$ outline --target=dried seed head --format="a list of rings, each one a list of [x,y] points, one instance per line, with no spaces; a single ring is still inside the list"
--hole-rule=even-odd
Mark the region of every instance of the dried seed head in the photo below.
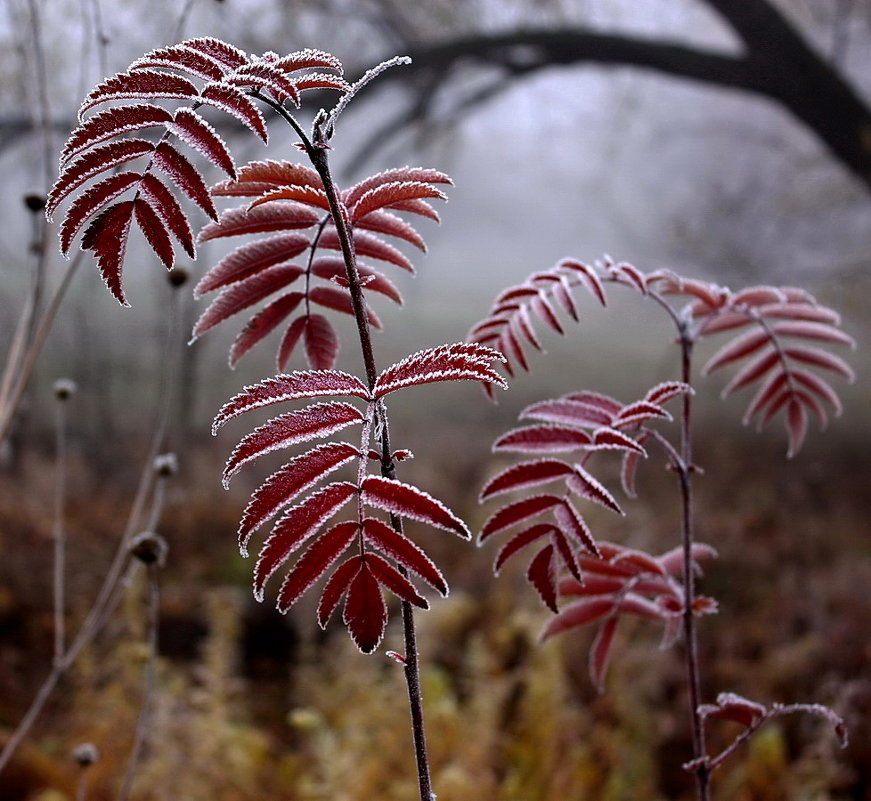
[[[153,466],[157,475],[161,477],[170,477],[178,473],[178,462],[175,453],[165,453],[157,456],[154,460]]]
[[[55,381],[53,385],[53,391],[57,400],[61,401],[65,401],[75,394],[77,388],[76,384],[71,379],[61,378]]]
[[[71,755],[73,760],[79,765],[83,767],[87,767],[97,762],[100,756],[98,749],[93,743],[87,742],[79,745],[74,749]]]
[[[129,550],[130,554],[144,564],[162,566],[165,562],[168,546],[164,538],[153,532],[143,532],[133,539],[130,545]]]
[[[169,282],[172,287],[177,288],[181,287],[188,281],[189,275],[187,270],[179,267],[175,267],[168,272],[167,277]]]
[[[44,195],[36,193],[28,193],[23,197],[23,201],[27,209],[34,213],[42,212],[46,205],[46,199]]]

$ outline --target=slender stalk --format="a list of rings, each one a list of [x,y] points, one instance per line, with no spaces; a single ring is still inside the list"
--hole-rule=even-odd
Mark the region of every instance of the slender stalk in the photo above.
[[[62,660],[65,648],[65,553],[66,549],[65,522],[66,476],[66,404],[72,387],[57,383],[55,387],[56,407],[56,473],[54,503],[54,522],[53,529],[54,551],[53,601],[54,609],[54,661],[56,665]]]
[[[357,326],[367,380],[370,390],[374,387],[377,375],[369,323],[357,266],[352,232],[329,169],[327,148],[323,147],[322,136],[316,124],[314,144],[303,138],[307,153],[322,181],[336,229],[345,265],[352,305]],[[435,796],[433,792],[426,740],[419,670],[419,660],[413,609],[410,603],[403,601],[401,605],[405,644],[404,671],[408,694],[420,797],[421,801],[433,801]],[[395,468],[391,455],[388,423],[383,405],[378,412],[380,419],[376,430],[380,432],[381,455],[381,475],[388,478],[395,478]],[[403,533],[402,518],[390,514],[391,523],[396,532]],[[400,567],[400,572],[407,575],[406,571]]]
[[[158,648],[160,594],[158,577],[159,561],[147,564],[148,600],[148,629],[147,638],[148,654],[145,669],[143,696],[130,757],[118,801],[127,801],[132,790],[136,775],[136,771],[142,758],[148,736],[151,719],[151,715],[156,683],[155,677]]]
[[[704,759],[706,752],[704,726],[699,710],[701,703],[700,674],[696,625],[693,609],[695,597],[695,582],[692,551],[695,537],[692,474],[693,470],[691,430],[692,414],[692,393],[685,392],[682,399],[680,460],[677,467],[681,497],[684,601],[683,624],[686,652],[686,662],[690,700],[690,713],[698,797],[700,801],[709,801],[710,770]],[[691,387],[693,339],[687,323],[681,322],[679,326],[681,353],[681,380]]]

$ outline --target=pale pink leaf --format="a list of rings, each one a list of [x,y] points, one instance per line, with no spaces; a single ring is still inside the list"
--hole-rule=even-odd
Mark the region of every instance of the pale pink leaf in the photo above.
[[[568,452],[588,448],[592,443],[592,439],[586,432],[564,426],[548,425],[538,425],[518,428],[508,432],[497,440],[492,447],[494,451],[506,450],[523,453],[560,452]]]
[[[479,500],[482,501],[501,494],[550,482],[573,473],[572,466],[560,460],[550,459],[542,459],[514,465],[504,470],[492,478],[480,493]]]
[[[529,545],[537,541],[543,537],[551,535],[555,529],[552,523],[538,523],[512,536],[496,555],[493,567],[494,574],[498,575],[507,560]]]
[[[546,625],[540,636],[541,642],[553,636],[582,626],[600,619],[612,613],[614,606],[614,601],[611,597],[593,596],[573,602],[563,607]]]
[[[554,495],[537,495],[508,504],[492,515],[484,524],[479,535],[478,541],[479,545],[492,535],[532,518],[562,503],[562,499]]]
[[[591,679],[598,692],[604,692],[604,683],[617,625],[619,619],[616,615],[605,620],[598,630],[590,649],[589,656],[589,668]]]
[[[851,382],[855,381],[855,374],[853,370],[841,357],[818,348],[799,346],[784,347],[783,353],[790,358],[841,374]]]
[[[795,456],[801,448],[807,432],[808,420],[806,407],[795,399],[791,399],[787,406],[786,421],[789,443],[787,457],[791,458]]]

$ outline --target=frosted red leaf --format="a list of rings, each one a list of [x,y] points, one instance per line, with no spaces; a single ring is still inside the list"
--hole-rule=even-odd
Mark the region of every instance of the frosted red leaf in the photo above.
[[[153,156],[153,164],[174,180],[176,186],[205,212],[213,221],[218,216],[207,187],[200,174],[185,156],[167,142],[161,142],[156,149]]]
[[[541,634],[539,639],[543,641],[563,632],[571,630],[600,619],[612,613],[616,602],[610,597],[594,596],[580,599],[565,606],[548,622]]]
[[[483,501],[501,494],[550,482],[556,479],[571,474],[573,470],[572,466],[560,460],[550,459],[542,459],[516,464],[502,471],[491,479],[480,493],[479,500]]]
[[[772,401],[781,396],[790,375],[784,371],[775,371],[770,374],[761,385],[745,411],[743,422],[745,426],[764,410]]]
[[[207,331],[230,317],[251,306],[292,283],[303,274],[303,270],[297,266],[280,264],[260,271],[243,280],[225,287],[203,312],[193,328],[191,341],[195,341]]]
[[[660,383],[647,392],[644,399],[646,401],[660,406],[674,398],[688,393],[692,393],[692,389],[689,385],[682,382],[672,381]]]
[[[550,543],[537,553],[528,566],[526,576],[531,585],[535,588],[544,604],[554,613],[558,612],[556,580],[556,567],[554,563],[554,546]]]
[[[398,304],[402,306],[402,297],[395,285],[379,272],[358,264],[357,268],[364,291],[372,291],[377,292],[389,298]],[[327,256],[322,256],[314,259],[311,264],[311,272],[318,277],[327,280],[336,282],[343,286],[347,286],[346,269],[343,259],[339,257]]]
[[[285,370],[287,365],[291,358],[298,343],[302,337],[306,327],[307,321],[307,315],[303,314],[297,318],[289,325],[284,334],[280,343],[277,358],[277,367],[279,371]]]
[[[361,556],[358,570],[351,580],[346,594],[343,612],[343,620],[356,646],[364,653],[370,653],[378,647],[383,636],[387,620],[387,609],[377,580],[373,574],[365,556]]]
[[[356,554],[344,562],[334,571],[324,588],[318,606],[317,613],[319,626],[324,629],[333,612],[345,594],[352,579],[360,569],[362,561],[362,556]]]
[[[347,190],[343,194],[343,200],[349,208],[355,206],[363,195],[372,190],[385,184],[400,182],[413,182],[429,184],[452,184],[451,179],[446,174],[433,169],[412,167],[407,166],[400,168],[392,168],[366,178]],[[412,202],[407,199],[405,203]]]
[[[273,573],[284,564],[297,549],[318,532],[325,523],[342,509],[356,493],[356,485],[346,482],[336,482],[326,486],[286,512],[278,521],[260,551],[254,572],[254,594],[258,601],[262,601],[266,583]]]
[[[350,90],[350,85],[342,78],[338,76],[324,73],[311,73],[294,79],[298,91],[302,91],[316,89],[327,89],[340,91],[344,92]]]
[[[617,415],[623,409],[623,404],[611,397],[600,393],[588,391],[570,393],[564,398],[598,408],[611,415]]]
[[[308,314],[306,320],[303,336],[306,355],[309,365],[314,369],[330,369],[334,366],[339,349],[339,340],[334,328],[327,318],[319,314]]]
[[[198,97],[199,92],[196,86],[186,78],[164,71],[149,69],[118,73],[97,86],[84,100],[79,110],[79,120],[81,121],[90,109],[103,102],[130,99],[152,99],[156,98],[175,99],[185,99]]]
[[[296,371],[289,374],[280,374],[244,388],[221,408],[215,418],[212,429],[214,433],[229,420],[248,411],[268,405],[291,400],[324,396],[353,396],[369,400],[369,389],[356,377],[340,371]]]
[[[563,532],[591,554],[598,555],[599,549],[586,522],[578,513],[571,501],[564,499],[554,510],[554,517]]]
[[[365,192],[351,208],[351,219],[354,224],[371,212],[385,208],[391,207],[398,202],[414,199],[434,198],[443,200],[447,200],[447,194],[427,183],[412,181],[397,181],[384,183]]]
[[[423,609],[428,609],[429,605],[425,598],[419,594],[413,584],[394,567],[381,557],[376,554],[370,552],[365,555],[366,563],[379,584],[389,590],[402,600]]]
[[[321,189],[309,186],[291,185],[285,185],[270,190],[261,195],[249,205],[249,211],[263,204],[283,200],[289,200],[297,202],[324,210],[329,210],[329,204],[325,192]]]
[[[604,621],[598,630],[590,649],[589,656],[589,672],[593,684],[600,693],[604,691],[604,683],[619,617],[613,616]]]
[[[141,195],[134,200],[134,215],[137,223],[152,249],[169,270],[174,264],[174,249],[168,231],[160,217],[150,203]]]
[[[140,197],[145,200],[157,215],[167,231],[171,232],[190,258],[196,258],[196,251],[192,233],[187,218],[178,202],[167,186],[158,178],[152,174],[145,174],[142,179],[139,189]]]
[[[309,300],[314,303],[339,312],[353,316],[355,314],[349,290],[338,286],[314,286],[309,291]],[[379,329],[383,326],[372,308],[367,308],[366,312],[369,323],[373,328]]]
[[[755,329],[731,340],[718,349],[705,365],[702,371],[704,375],[732,362],[752,354],[771,341],[771,335],[767,329]]]
[[[180,44],[153,50],[146,54],[130,65],[129,70],[136,70],[156,68],[179,70],[208,81],[218,80],[224,75],[226,67],[209,55],[197,49],[184,44]]]
[[[284,614],[329,568],[345,551],[355,538],[359,528],[358,521],[346,521],[333,526],[311,544],[301,556],[282,582],[277,601],[277,609]]]
[[[185,47],[199,51],[230,68],[235,69],[248,61],[248,56],[240,49],[221,40],[211,37],[199,37],[186,40],[182,43]]]
[[[746,288],[735,293],[731,299],[731,305],[736,306],[746,305],[747,306],[757,306],[765,304],[780,303],[785,302],[787,299],[782,290],[776,287],[768,286],[755,286]]]
[[[366,517],[363,522],[363,531],[366,541],[404,567],[419,576],[438,591],[445,598],[448,594],[448,586],[440,570],[424,551],[407,537],[376,518]]]
[[[353,424],[362,422],[364,415],[354,406],[345,402],[333,401],[325,403],[320,403],[275,417],[257,428],[242,439],[229,458],[223,474],[223,481],[226,487],[230,478],[246,463],[266,453],[294,444],[329,435]]]
[[[574,549],[566,536],[559,528],[554,527],[551,533],[551,542],[554,548],[554,552],[560,558],[558,559],[576,580],[581,581],[582,576],[579,564],[576,557]]]
[[[804,363],[809,364],[841,374],[852,383],[855,379],[855,374],[852,368],[840,357],[818,348],[793,345],[783,348],[783,353],[788,357]]]
[[[856,343],[853,338],[834,326],[822,323],[803,321],[786,321],[773,324],[770,328],[779,336],[789,336],[847,345],[852,348],[856,348]]]
[[[417,520],[442,529],[455,532],[464,539],[470,539],[471,535],[464,522],[451,511],[440,501],[414,486],[388,478],[370,475],[365,478],[362,484],[362,499],[364,503],[399,516]]]
[[[81,244],[82,250],[91,250],[95,255],[101,275],[111,293],[122,306],[129,306],[122,288],[121,273],[133,212],[133,201],[123,201],[107,208],[94,219],[84,233]]]
[[[354,236],[354,244],[358,256],[377,259],[394,265],[414,274],[414,269],[412,263],[402,252],[379,237],[364,230],[356,230]],[[341,246],[334,228],[325,229],[318,243],[320,247],[332,250],[341,251]]]
[[[108,176],[95,184],[75,199],[66,213],[60,229],[60,245],[62,254],[67,255],[74,239],[88,219],[100,209],[106,206],[140,181],[142,177],[140,173],[124,172]]]
[[[767,318],[798,320],[836,325],[840,325],[841,319],[840,315],[832,309],[820,306],[815,303],[778,303],[766,304],[758,307],[757,311],[760,316]]]
[[[597,449],[612,449],[632,451],[646,457],[646,452],[642,446],[634,439],[613,428],[604,427],[596,430],[593,434],[593,446]]]
[[[244,549],[250,537],[259,527],[272,518],[301,493],[307,490],[331,473],[360,455],[358,449],[347,443],[327,443],[316,447],[292,459],[268,478],[254,493],[245,509],[240,522],[238,533],[240,548]]]
[[[709,717],[729,720],[737,722],[745,726],[750,726],[767,714],[766,707],[734,693],[721,693],[717,695],[716,704],[703,704],[698,709],[698,713],[703,719]]]
[[[61,154],[60,159],[62,165],[83,151],[119,135],[148,128],[167,125],[173,118],[168,111],[149,103],[131,103],[104,110],[92,116],[72,132]]]
[[[308,166],[287,161],[261,160],[251,162],[241,168],[235,180],[219,182],[212,189],[213,195],[221,196],[257,197],[274,189],[290,185],[307,186],[316,189],[322,189],[322,182],[317,172]]]
[[[567,452],[588,448],[592,443],[592,439],[586,432],[564,426],[548,425],[538,425],[518,428],[508,432],[497,440],[492,447],[494,451],[506,450],[523,453],[560,452]]]
[[[389,367],[380,374],[373,390],[375,397],[382,397],[391,392],[407,387],[442,381],[463,380],[473,380],[493,384],[502,388],[508,388],[504,380],[491,366],[491,362],[502,360],[502,355],[490,348],[475,344],[458,343],[453,345],[446,345],[418,352]]]
[[[271,93],[277,102],[282,103],[289,98],[295,106],[299,107],[299,92],[296,83],[273,64],[260,60],[242,66],[229,75],[225,76],[223,80],[229,84],[242,87],[250,86],[259,89],[264,89]]]
[[[49,220],[57,208],[66,197],[93,177],[114,167],[140,157],[153,151],[154,145],[146,140],[138,139],[124,139],[99,145],[81,154],[66,165],[48,195],[46,203],[46,215]]]
[[[641,458],[641,454],[634,451],[625,451],[621,461],[621,485],[626,495],[631,498],[637,497],[635,486],[636,482],[637,469]],[[643,432],[636,441],[639,445],[643,447],[647,440],[649,435]]]
[[[622,279],[622,282],[632,286],[644,295],[648,295],[648,290],[645,278],[642,272],[633,266],[627,263],[620,263],[612,268],[614,274],[618,279]]]
[[[843,408],[839,397],[832,387],[824,380],[818,376],[808,371],[801,368],[793,368],[790,372],[790,376],[792,380],[801,384],[827,402],[831,407],[835,415],[838,416],[842,413]]]
[[[796,455],[801,448],[807,432],[808,422],[807,411],[806,406],[794,398],[787,404],[786,424],[789,442],[787,457],[791,458]]]
[[[605,411],[598,406],[578,400],[574,400],[567,398],[538,402],[527,407],[520,414],[520,418],[537,419],[553,423],[593,427],[612,424],[614,415]]]
[[[343,66],[339,59],[329,53],[315,49],[307,48],[284,56],[273,63],[275,67],[285,72],[293,72],[301,69],[312,68],[326,68],[335,70],[341,75],[343,71]]]
[[[564,269],[572,271],[589,292],[596,298],[603,307],[606,306],[606,298],[603,285],[595,269],[581,262],[571,259],[565,259],[560,262],[558,266]]]
[[[188,107],[182,107],[175,112],[172,122],[168,123],[166,127],[183,142],[197,151],[213,164],[231,177],[235,177],[236,171],[233,160],[225,144],[214,128],[192,109]],[[213,218],[218,215],[212,214]]]
[[[257,106],[246,94],[236,87],[222,82],[207,84],[200,94],[199,101],[214,106],[230,114],[235,117],[259,137],[264,143],[268,143],[268,133],[263,116]]]
[[[679,546],[665,553],[658,557],[658,561],[663,570],[670,575],[679,577],[683,575],[683,548]],[[698,562],[704,559],[716,558],[718,555],[717,551],[712,546],[702,543],[694,543],[691,552],[694,568],[697,573],[701,572]]]
[[[578,464],[574,464],[573,473],[566,480],[566,485],[569,490],[580,496],[598,504],[620,515],[625,514],[611,494],[599,481]]]
[[[239,207],[223,212],[217,222],[204,226],[197,240],[203,242],[223,237],[250,234],[256,234],[308,228],[316,224],[319,220],[317,213],[311,209],[300,204],[289,202],[277,202],[248,211],[246,207]]]
[[[560,497],[553,495],[537,495],[508,504],[492,515],[483,525],[478,540],[479,545],[492,535],[515,525],[533,518],[542,513],[563,503]]]
[[[761,378],[779,362],[782,357],[780,353],[772,347],[768,347],[763,352],[756,356],[737,372],[722,391],[723,398],[732,393],[757,381]]]
[[[307,235],[296,233],[287,233],[246,243],[225,256],[206,273],[194,289],[194,296],[198,298],[212,291],[242,280],[257,272],[290,260],[304,252],[311,245]]]
[[[388,211],[381,210],[371,212],[355,223],[355,228],[395,237],[413,245],[423,252],[427,252],[424,240],[414,227],[398,216]]]
[[[552,523],[539,523],[525,529],[511,537],[498,553],[494,561],[493,570],[494,574],[498,575],[507,560],[528,546],[544,537],[548,537],[556,530]]]

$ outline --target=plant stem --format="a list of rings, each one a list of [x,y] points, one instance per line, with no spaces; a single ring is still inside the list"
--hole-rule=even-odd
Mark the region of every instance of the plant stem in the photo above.
[[[357,326],[367,380],[370,390],[375,386],[377,373],[365,300],[360,282],[351,228],[330,172],[326,148],[319,146],[322,137],[316,126],[314,144],[303,138],[308,156],[322,181],[336,229],[345,264],[352,305]],[[420,797],[421,801],[432,801],[435,797],[433,793],[426,740],[419,670],[419,660],[413,609],[410,603],[403,601],[401,605],[405,644],[404,673],[408,693]],[[395,469],[391,454],[388,423],[385,410],[381,406],[379,424],[381,451],[381,475],[387,478],[395,478]],[[404,532],[401,518],[390,514],[391,524],[398,533]],[[400,567],[400,572],[407,576],[407,571]]]
[[[696,625],[693,607],[695,598],[695,581],[692,551],[695,537],[692,474],[693,470],[691,430],[692,412],[692,393],[684,392],[682,400],[680,461],[677,467],[681,496],[684,600],[683,622],[690,701],[690,713],[697,786],[699,801],[708,801],[710,771],[704,759],[706,752],[704,726],[699,710],[701,703],[700,676]],[[687,323],[681,322],[679,326],[680,337],[682,381],[691,387],[691,363],[693,340]]]
[[[53,588],[54,614],[54,659],[56,665],[63,659],[65,647],[65,525],[64,515],[66,492],[66,407],[67,399],[58,397],[55,402],[57,418],[56,427],[56,474],[54,508],[54,565]]]

